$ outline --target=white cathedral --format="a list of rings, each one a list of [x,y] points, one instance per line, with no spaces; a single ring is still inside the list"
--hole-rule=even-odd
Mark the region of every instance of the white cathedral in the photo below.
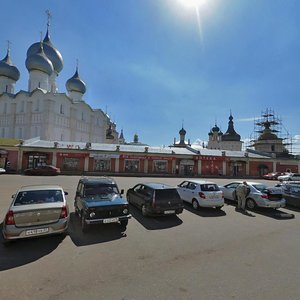
[[[0,61],[0,138],[13,138],[25,140],[38,137],[42,140],[99,143],[120,143],[116,129],[116,124],[112,122],[108,115],[100,109],[93,109],[84,101],[83,97],[86,91],[86,86],[79,76],[77,65],[75,74],[66,82],[67,93],[62,93],[57,90],[56,80],[63,68],[63,59],[61,53],[55,48],[50,39],[49,30],[49,19],[48,19],[46,36],[43,41],[32,44],[27,51],[27,56],[25,64],[29,74],[28,91],[21,90],[15,93],[15,86],[20,76],[19,70],[12,64],[9,45],[4,59]]]

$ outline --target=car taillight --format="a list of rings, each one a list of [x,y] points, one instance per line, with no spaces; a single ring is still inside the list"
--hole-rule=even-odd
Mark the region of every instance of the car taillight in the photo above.
[[[69,217],[68,216],[68,210],[66,206],[63,206],[61,211],[60,218],[60,219],[65,218]]]
[[[6,215],[5,220],[5,224],[8,225],[15,225],[15,223],[13,211],[8,211],[8,213]]]
[[[222,198],[224,198],[224,192],[222,190]]]
[[[205,199],[206,197],[204,193],[203,192],[199,192],[199,194],[200,198],[201,198]]]
[[[269,199],[269,196],[267,194],[263,194],[262,193],[261,198],[268,199]]]

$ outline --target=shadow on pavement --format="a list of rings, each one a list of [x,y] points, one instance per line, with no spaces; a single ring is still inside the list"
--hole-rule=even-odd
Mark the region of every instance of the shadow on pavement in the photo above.
[[[164,216],[153,217],[151,216],[147,217],[143,216],[140,210],[139,210],[134,206],[130,204],[130,212],[133,218],[134,218],[142,225],[147,229],[150,230],[158,230],[165,229],[177,226],[182,224],[182,220],[176,215]]]
[[[269,208],[257,208],[255,211],[255,213],[268,217],[273,218],[278,220],[291,219],[295,218],[295,215],[293,214],[287,213],[277,209],[277,210]]]
[[[71,239],[73,243],[77,246],[83,246],[107,242],[125,237],[127,236],[120,224],[116,223],[106,224],[96,224],[91,226],[86,233],[83,233],[81,229],[81,223],[79,217],[78,218],[73,211],[70,215],[70,220],[68,232]]]
[[[300,212],[300,207],[293,206],[289,205],[288,204],[285,208],[285,209],[290,210],[296,212]]]
[[[256,216],[251,213],[259,214],[268,217],[273,218],[278,220],[291,219],[292,219],[296,216],[293,214],[287,213],[280,210],[279,209],[265,208],[264,208],[259,207],[254,210],[246,210],[246,212],[239,212],[242,213],[248,216],[254,217]],[[231,206],[236,206],[236,202],[228,200],[228,202],[226,199],[226,203]]]
[[[199,216],[204,217],[218,217],[225,216],[226,214],[226,212],[221,209],[209,208],[204,208],[202,207],[197,210],[194,209],[190,203],[188,203],[184,202],[184,208],[188,211]]]
[[[1,233],[0,236],[0,271],[8,270],[14,268],[28,264],[37,260],[49,254],[54,251],[63,240],[65,236],[61,235],[46,236],[35,238],[31,238],[13,241],[7,244],[3,245],[3,238]],[[0,228],[2,229],[2,222]]]

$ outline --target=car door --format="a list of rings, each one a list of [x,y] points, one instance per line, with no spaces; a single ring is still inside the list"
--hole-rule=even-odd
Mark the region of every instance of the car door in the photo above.
[[[145,203],[146,193],[146,189],[145,185],[141,184],[135,191],[135,198],[136,204],[138,207],[142,207]]]
[[[137,184],[132,190],[132,194],[131,200],[135,206],[141,207],[143,203],[143,201],[144,195],[143,197],[144,185],[142,184]]]
[[[182,182],[182,183],[178,185],[178,189],[177,189],[180,196],[182,200],[187,201],[188,197],[188,188],[189,182],[187,181],[186,181]]]
[[[79,212],[83,209],[82,199],[83,197],[83,190],[84,186],[82,182],[79,182],[79,183],[76,190],[75,199],[75,207],[77,207]]]
[[[229,184],[228,184],[224,186],[224,189],[222,189],[224,193],[224,198],[231,200],[236,200],[235,193],[235,191],[237,187],[240,183],[234,182]]]
[[[137,185],[132,188],[128,190],[128,197],[130,201],[131,204],[136,205],[137,205],[137,196],[136,194],[139,189],[140,189],[141,185],[139,184]]]
[[[189,182],[188,186],[187,184],[186,193],[186,201],[190,203],[192,203],[192,200],[198,197],[198,193],[199,185],[195,184],[197,183]]]

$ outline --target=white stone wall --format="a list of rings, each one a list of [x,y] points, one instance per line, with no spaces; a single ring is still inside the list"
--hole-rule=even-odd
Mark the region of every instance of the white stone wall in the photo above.
[[[47,92],[41,89],[37,89],[30,93],[22,91],[15,95],[9,95],[5,93],[0,96],[0,137],[27,139],[33,138],[38,136],[43,140],[82,142],[113,143],[118,143],[118,132],[114,133],[115,138],[112,140],[106,140],[106,132],[107,126],[110,122],[110,118],[99,109],[94,110],[87,104],[84,101],[74,102],[65,93],[57,93]]]

